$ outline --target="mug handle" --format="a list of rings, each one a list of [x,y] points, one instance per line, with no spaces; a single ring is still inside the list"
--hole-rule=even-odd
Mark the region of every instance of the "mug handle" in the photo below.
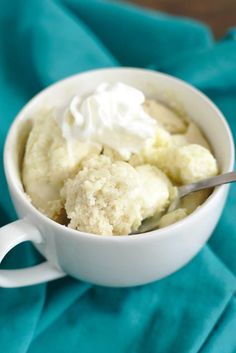
[[[7,270],[0,270],[0,287],[12,288],[19,287],[27,286],[37,284],[60,278],[66,275],[60,270],[47,261],[44,262],[35,266],[23,269]],[[0,263],[8,252],[12,249],[17,245],[23,242],[27,241],[31,241],[35,243],[42,243],[42,237],[38,229],[29,223],[22,219],[23,220],[18,220],[0,228]]]

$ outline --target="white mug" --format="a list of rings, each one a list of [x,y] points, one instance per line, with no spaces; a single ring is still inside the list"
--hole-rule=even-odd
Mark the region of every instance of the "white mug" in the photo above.
[[[140,235],[126,236],[98,236],[70,229],[51,220],[41,213],[32,205],[23,188],[21,178],[20,164],[23,156],[24,146],[30,126],[30,121],[33,117],[36,109],[47,105],[52,106],[67,100],[75,94],[83,94],[93,91],[99,83],[106,81],[115,82],[120,81],[138,88],[143,91],[148,98],[166,97],[166,99],[175,99],[180,102],[193,121],[197,122],[211,144],[222,173],[232,171],[234,161],[234,146],[232,136],[226,121],[222,114],[210,100],[196,89],[182,81],[173,77],[153,71],[131,68],[112,68],[86,72],[70,77],[51,86],[40,93],[27,104],[16,117],[9,131],[5,145],[4,156],[4,166],[11,197],[20,220],[7,225],[0,229],[0,262],[13,247],[25,241],[31,241],[46,259],[42,264],[25,269],[15,270],[0,270],[0,287],[17,287],[36,284],[58,278],[68,274],[78,279],[96,284],[108,286],[131,286],[143,284],[165,277],[182,267],[196,255],[211,235],[218,221],[223,209],[229,186],[223,185],[215,189],[206,202],[185,219],[165,228]]]

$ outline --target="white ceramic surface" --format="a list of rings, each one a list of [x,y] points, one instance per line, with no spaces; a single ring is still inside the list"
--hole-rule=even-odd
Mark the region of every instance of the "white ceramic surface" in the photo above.
[[[69,229],[50,220],[33,207],[23,190],[20,175],[20,160],[22,156],[24,135],[26,134],[28,123],[34,116],[34,112],[40,107],[47,105],[53,105],[66,100],[76,93],[82,94],[91,91],[100,83],[104,81],[114,82],[119,81],[132,85],[142,90],[148,98],[166,97],[181,102],[186,111],[199,125],[204,131],[212,146],[222,172],[227,172],[233,170],[234,152],[232,136],[229,128],[222,114],[210,100],[197,90],[182,81],[167,75],[147,70],[127,68],[112,68],[92,71],[70,77],[51,86],[40,93],[28,103],[18,115],[11,127],[6,141],[4,155],[4,166],[10,193],[16,210],[20,220],[0,228],[0,262],[8,251],[21,242],[29,240],[33,242],[39,251],[46,257],[47,261],[40,265],[30,268],[18,270],[0,270],[0,286],[7,287],[14,287],[34,284],[58,278],[68,274],[76,278],[97,284],[108,286],[130,286],[144,284],[164,277],[179,269],[195,256],[211,235],[220,217],[228,191],[228,185],[217,187],[206,202],[197,210],[193,214],[171,226],[141,235],[114,237],[92,235]]]

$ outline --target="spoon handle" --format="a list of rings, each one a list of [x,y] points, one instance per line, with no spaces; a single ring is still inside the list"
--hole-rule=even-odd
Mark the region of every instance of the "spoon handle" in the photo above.
[[[236,182],[236,172],[232,172],[226,173],[197,182],[185,185],[178,188],[179,192],[179,196],[180,198],[192,192],[193,192],[221,185],[233,182]]]

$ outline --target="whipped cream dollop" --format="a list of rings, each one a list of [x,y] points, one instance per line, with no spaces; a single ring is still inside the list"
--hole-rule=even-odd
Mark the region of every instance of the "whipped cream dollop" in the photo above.
[[[151,140],[155,137],[155,127],[157,127],[157,122],[144,111],[143,104],[145,100],[145,96],[142,92],[135,88],[119,82],[117,83],[101,83],[92,94],[85,97],[77,95],[70,101],[69,106],[62,108],[56,112],[55,117],[62,131],[63,137],[69,142],[76,140],[106,145],[117,151],[121,155],[125,158],[129,158],[132,153],[136,153],[140,150]]]

